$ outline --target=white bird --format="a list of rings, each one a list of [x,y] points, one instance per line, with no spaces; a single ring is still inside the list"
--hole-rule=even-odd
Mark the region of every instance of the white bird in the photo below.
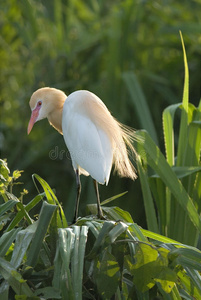
[[[103,213],[101,208],[97,183],[104,184],[108,184],[112,166],[113,163],[116,170],[121,177],[129,177],[134,180],[136,177],[135,169],[129,159],[128,152],[130,149],[135,155],[135,151],[132,145],[132,141],[134,137],[134,131],[120,123],[113,117],[103,102],[94,94],[86,90],[81,90],[73,92],[67,97],[65,93],[60,90],[54,88],[44,87],[34,92],[30,100],[30,107],[32,112],[28,127],[28,134],[30,133],[35,122],[47,118],[49,122],[59,133],[63,134],[65,142],[70,153],[74,170],[76,175],[77,191],[75,214],[74,220],[76,221],[78,214],[79,201],[81,191],[80,174],[89,175],[93,178],[97,197],[98,217],[103,218]]]

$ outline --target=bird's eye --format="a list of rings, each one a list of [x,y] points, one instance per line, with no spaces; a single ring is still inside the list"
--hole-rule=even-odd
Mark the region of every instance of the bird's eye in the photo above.
[[[41,106],[42,105],[42,101],[38,101],[37,106]]]

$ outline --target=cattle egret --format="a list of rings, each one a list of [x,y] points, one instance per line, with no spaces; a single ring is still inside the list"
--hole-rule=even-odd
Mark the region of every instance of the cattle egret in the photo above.
[[[34,92],[30,100],[30,107],[32,112],[28,127],[28,134],[30,133],[35,122],[47,118],[49,122],[59,133],[63,134],[65,142],[70,153],[74,170],[76,175],[77,191],[75,214],[75,222],[78,215],[78,209],[81,190],[80,174],[89,175],[94,179],[95,188],[97,199],[98,217],[103,218],[103,214],[100,203],[98,188],[98,183],[107,185],[109,180],[112,164],[114,164],[116,170],[121,177],[129,177],[134,180],[136,177],[135,169],[129,159],[128,153],[128,149],[135,153],[132,143],[133,137],[133,131],[120,123],[113,117],[103,102],[94,94],[86,90],[81,90],[73,92],[67,97],[65,93],[60,90],[54,88],[44,87]]]

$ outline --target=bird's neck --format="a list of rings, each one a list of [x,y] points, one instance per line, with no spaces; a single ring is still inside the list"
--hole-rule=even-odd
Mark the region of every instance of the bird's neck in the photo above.
[[[62,119],[63,105],[62,107],[54,111],[49,114],[48,119],[49,123],[60,133],[62,134]]]
[[[65,101],[67,97],[64,93],[58,90],[57,89],[53,96],[52,105],[52,109],[51,109],[49,114],[48,115],[48,120],[51,125],[60,133],[62,134],[62,120],[63,106]]]

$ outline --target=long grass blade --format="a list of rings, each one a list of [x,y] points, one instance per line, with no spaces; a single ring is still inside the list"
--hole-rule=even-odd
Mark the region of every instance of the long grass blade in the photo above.
[[[12,221],[9,225],[7,229],[6,228],[6,232],[10,231],[11,230],[22,220],[26,213],[28,214],[28,212],[38,204],[43,198],[45,194],[46,193],[42,193],[42,194],[37,195],[34,199],[29,202],[24,208],[24,210],[20,210]]]
[[[141,148],[140,150],[142,155],[142,159],[151,166],[154,171],[158,174],[175,197],[175,198],[184,210],[188,213],[190,218],[193,223],[199,230],[201,233],[201,220],[199,215],[192,201],[186,191],[169,165],[162,154],[159,149],[155,144],[147,132],[143,131],[140,131],[136,134],[143,138],[140,143],[143,147],[143,153]]]
[[[55,204],[59,206],[59,211],[60,209],[61,218],[58,212],[58,215],[57,213],[58,221],[60,223],[59,227],[67,228],[66,227],[68,226],[66,218],[63,210],[62,207],[53,191],[47,182],[38,175],[37,174],[33,174],[32,177],[37,179],[41,185],[42,186],[47,198],[48,203],[53,204]]]
[[[1,205],[0,206],[0,216],[1,216],[7,212],[7,211],[12,209],[15,204],[16,206],[16,204],[20,202],[15,200],[14,200],[10,200],[5,203]]]
[[[164,137],[167,161],[171,167],[172,166],[175,164],[174,158],[175,160],[174,147],[174,132],[173,128],[174,120],[174,116],[176,111],[181,104],[180,102],[179,104],[175,104],[167,107],[163,112],[163,125]]]
[[[188,117],[188,112],[189,92],[189,75],[187,59],[184,43],[181,31],[180,30],[180,35],[182,44],[184,60],[185,75],[184,82],[183,98],[182,103],[182,109],[180,127],[177,156],[177,166],[181,166],[185,164],[185,159],[186,155],[185,150],[187,143],[187,137]]]
[[[125,82],[131,97],[132,103],[134,104],[137,114],[138,118],[139,117],[142,128],[148,131],[155,142],[158,144],[158,140],[156,131],[154,123],[148,106],[144,95],[140,85],[136,76],[133,72],[126,72],[123,74],[123,78]]]
[[[137,159],[137,164],[140,180],[140,182],[142,190],[144,202],[146,217],[148,229],[154,232],[159,233],[159,231],[156,214],[154,206],[154,203],[149,186],[149,185],[146,174],[140,161],[140,159]]]

